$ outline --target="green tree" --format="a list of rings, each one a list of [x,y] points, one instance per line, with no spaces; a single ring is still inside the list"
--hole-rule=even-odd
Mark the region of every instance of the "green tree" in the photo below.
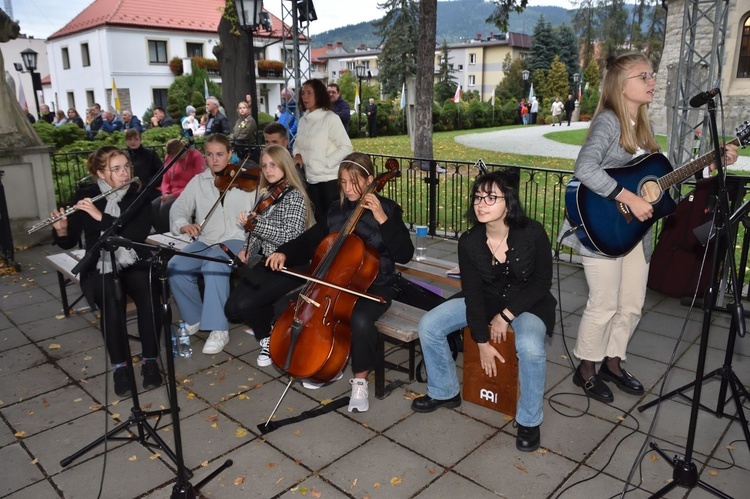
[[[580,44],[582,47],[583,63],[584,67],[593,59],[594,55],[595,43],[597,39],[597,33],[599,29],[599,25],[597,19],[594,14],[595,12],[595,5],[594,0],[581,0],[577,1],[573,0],[573,4],[576,8],[572,23],[572,28],[579,38]]]
[[[573,80],[572,75],[575,73],[580,73],[579,58],[579,47],[577,38],[573,30],[568,25],[562,25],[554,29],[554,33],[557,39],[558,54],[561,61],[565,64],[568,75],[570,79],[570,86],[573,87]]]
[[[532,72],[538,69],[549,69],[553,59],[557,52],[557,38],[554,34],[551,24],[545,20],[543,14],[535,25],[533,33],[533,40],[530,48],[530,52],[526,60],[526,67]]]
[[[378,61],[379,73],[383,94],[393,96],[397,94],[408,77],[416,75],[416,57],[419,25],[417,7],[414,0],[386,0],[378,7],[387,11],[385,16],[381,19],[372,23],[382,41],[382,50]]]
[[[601,48],[599,54],[600,58],[600,62],[604,62],[611,56],[616,55],[619,49],[624,44],[629,27],[625,7],[624,0],[600,0],[599,5],[596,10],[596,15],[599,20],[601,28]]]
[[[205,113],[205,107],[204,82],[207,82],[209,93],[222,101],[222,95],[221,86],[215,82],[211,81],[206,70],[195,66],[193,66],[191,74],[185,74],[175,78],[168,90],[168,113],[176,120],[183,116],[185,108],[189,104],[196,107],[196,114],[199,116]],[[235,103],[225,103],[225,108],[233,108]]]
[[[548,74],[547,75],[547,90],[549,93],[548,97],[551,99],[558,97],[564,101],[570,91],[570,87],[568,75],[564,64],[560,60],[558,56],[555,56]]]
[[[504,79],[498,85],[496,91],[496,96],[504,103],[508,101],[514,101],[518,106],[518,100],[524,96],[525,88],[521,72],[524,70],[524,62],[520,58],[512,59],[509,53],[507,54],[503,64]]]
[[[600,84],[601,72],[596,60],[592,59],[585,68],[583,74],[583,83],[588,84],[589,88],[598,89]]]
[[[655,4],[651,8],[650,15],[648,21],[648,27],[646,31],[645,39],[648,47],[646,52],[654,68],[658,68],[660,63],[661,58],[664,45],[664,41],[666,18],[666,8],[659,3],[652,0]]]
[[[457,87],[456,79],[453,76],[454,71],[453,66],[450,62],[448,43],[444,37],[441,50],[441,54],[439,68],[437,78],[434,89],[434,99],[438,102],[442,102],[454,95]]]
[[[503,31],[507,31],[509,15],[514,12],[518,13],[522,13],[527,6],[528,0],[493,0],[495,7],[491,15],[486,20],[486,22],[493,24]]]

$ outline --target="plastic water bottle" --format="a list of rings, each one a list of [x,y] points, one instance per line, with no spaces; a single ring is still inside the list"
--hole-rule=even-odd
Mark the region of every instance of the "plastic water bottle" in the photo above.
[[[177,333],[178,349],[179,356],[184,359],[189,359],[192,355],[192,349],[190,345],[190,336],[188,331],[187,331],[185,323],[181,321],[180,327]]]
[[[418,261],[424,260],[427,255],[427,236],[428,226],[416,226],[416,230],[415,251],[414,258]]]
[[[179,356],[179,350],[177,340],[177,331],[173,324],[172,326],[171,324],[170,331],[171,331],[172,351],[173,357],[175,358]]]

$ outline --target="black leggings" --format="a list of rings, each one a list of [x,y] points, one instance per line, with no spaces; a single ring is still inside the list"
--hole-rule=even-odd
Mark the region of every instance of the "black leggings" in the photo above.
[[[338,180],[332,180],[330,181],[315,183],[308,183],[307,188],[308,195],[315,211],[314,215],[317,223],[321,223],[325,221],[328,210],[331,204],[340,200],[338,185]]]
[[[260,340],[270,336],[273,320],[286,309],[287,301],[280,301],[294,289],[300,287],[303,283],[300,279],[257,266],[253,270],[259,284],[252,284],[244,279],[233,289],[225,306],[225,314],[230,322],[243,323],[253,328],[256,339]],[[378,332],[374,322],[389,309],[395,290],[391,285],[372,285],[367,292],[384,298],[387,302],[383,304],[362,298],[358,299],[350,319],[350,326],[352,333],[351,355],[352,371],[355,373],[374,369],[377,362],[377,338]]]
[[[142,347],[143,358],[157,358],[159,350],[158,345],[160,329],[156,319],[160,311],[157,276],[153,276],[153,290],[149,285],[148,267],[137,265],[118,272],[123,295],[129,296],[135,304],[137,311],[137,324]],[[105,335],[107,350],[112,364],[119,364],[125,362],[130,354],[125,324],[126,302],[124,298],[120,304],[116,303],[113,277],[111,273],[105,274],[103,280],[101,274],[94,272],[81,282],[87,296],[93,296],[97,307],[101,310],[100,328]]]

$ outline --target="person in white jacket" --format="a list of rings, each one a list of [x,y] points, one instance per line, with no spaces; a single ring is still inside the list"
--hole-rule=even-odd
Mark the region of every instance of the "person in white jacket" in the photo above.
[[[308,193],[314,207],[316,221],[320,222],[328,211],[328,207],[334,202],[339,200],[339,192],[337,181],[339,165],[344,158],[353,151],[350,139],[339,117],[329,109],[330,101],[326,87],[320,80],[312,79],[303,84],[300,95],[304,115],[300,117],[293,152],[295,162],[303,167],[308,186]]]
[[[239,188],[231,187],[201,230],[200,225],[209,213],[221,194],[218,188],[214,185],[216,174],[224,170],[229,162],[232,154],[230,140],[224,134],[214,134],[205,139],[204,148],[207,170],[192,178],[170,209],[170,229],[173,235],[185,234],[196,239],[182,250],[208,257],[227,259],[227,255],[217,244],[222,243],[236,254],[242,249],[245,237],[244,228],[237,220],[239,213],[253,208],[257,192],[246,192]],[[168,263],[169,284],[181,315],[191,335],[201,330],[211,331],[203,349],[203,354],[215,354],[221,352],[229,340],[227,319],[224,313],[224,306],[229,295],[231,267],[227,264],[179,256],[175,256]],[[198,286],[198,278],[203,275],[204,285],[203,299]],[[194,215],[196,223],[192,222]]]

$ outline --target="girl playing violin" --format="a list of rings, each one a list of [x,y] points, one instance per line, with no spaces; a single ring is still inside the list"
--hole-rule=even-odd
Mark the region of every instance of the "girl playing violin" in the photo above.
[[[87,251],[91,251],[103,231],[109,228],[119,216],[129,208],[138,195],[138,186],[134,184],[120,189],[92,203],[92,198],[120,187],[131,179],[132,167],[125,152],[113,146],[102,146],[89,156],[86,166],[97,182],[82,184],[75,196],[75,206],[78,211],[53,223],[55,244],[67,250],[77,245],[83,232]],[[123,398],[131,393],[126,364],[130,352],[127,347],[127,331],[124,320],[126,303],[116,303],[110,252],[103,252],[97,264],[81,271],[81,285],[89,302],[94,302],[101,311],[100,327],[105,336],[106,345],[113,371],[115,393]],[[140,255],[138,250],[119,248],[115,251],[115,259],[120,285],[136,305],[138,329],[142,347],[142,372],[144,389],[156,388],[162,384],[162,377],[157,366],[159,329],[154,312],[159,310],[158,294],[149,283],[149,267],[139,258],[148,257],[148,253]],[[138,242],[144,242],[151,230],[151,211],[149,203],[145,203],[124,222],[120,236]],[[56,218],[61,213],[56,209],[51,215]]]
[[[204,152],[208,168],[202,173],[193,177],[172,206],[170,213],[170,230],[175,235],[184,234],[197,239],[182,250],[210,257],[227,258],[225,253],[215,244],[222,243],[233,252],[239,252],[244,242],[244,229],[237,219],[239,213],[255,203],[256,193],[232,187],[221,202],[217,203],[221,193],[214,183],[217,173],[223,172],[229,163],[232,153],[229,139],[221,134],[213,134],[207,138],[204,144]],[[203,348],[203,354],[218,354],[228,343],[228,322],[224,312],[224,305],[229,295],[231,267],[227,264],[177,256],[169,260],[168,269],[169,284],[182,317],[191,335],[202,329],[211,332]],[[197,278],[202,274],[204,281],[204,290],[202,300]],[[206,220],[202,230],[200,224],[191,222],[194,215],[196,221]],[[207,216],[215,205],[215,210],[206,221]]]
[[[262,176],[258,187],[260,194],[259,200],[254,210],[249,213],[242,211],[237,220],[248,230],[247,241],[237,257],[245,263],[250,255],[267,256],[275,252],[278,246],[297,237],[314,223],[313,212],[310,201],[288,151],[285,147],[278,145],[267,146],[261,158]],[[242,279],[232,291],[224,307],[225,315],[231,323],[243,323],[250,327],[261,347],[257,362],[260,367],[270,366],[272,362],[269,353],[269,344],[270,324],[273,317],[272,305],[257,311],[257,303],[259,296],[267,293],[265,286],[261,287]]]
[[[349,412],[363,412],[369,409],[367,375],[376,365],[376,341],[378,333],[374,323],[389,307],[394,293],[395,263],[406,263],[412,258],[414,249],[409,233],[402,219],[402,210],[396,202],[373,193],[363,194],[369,184],[373,182],[374,168],[368,155],[355,152],[346,156],[339,166],[338,179],[340,202],[331,205],[323,222],[317,224],[295,239],[280,246],[266,261],[266,268],[276,272],[286,266],[298,266],[309,261],[320,243],[328,234],[340,231],[360,202],[365,211],[359,220],[354,231],[365,243],[376,250],[380,257],[378,275],[366,292],[386,299],[384,304],[365,299],[358,299],[350,317],[351,341],[350,353],[353,377],[350,381],[352,391],[348,408]],[[299,280],[266,271],[263,287],[264,293],[271,283],[279,289],[278,282],[291,279],[293,287],[299,284]],[[304,387],[312,389],[318,388],[321,384],[305,382]]]

